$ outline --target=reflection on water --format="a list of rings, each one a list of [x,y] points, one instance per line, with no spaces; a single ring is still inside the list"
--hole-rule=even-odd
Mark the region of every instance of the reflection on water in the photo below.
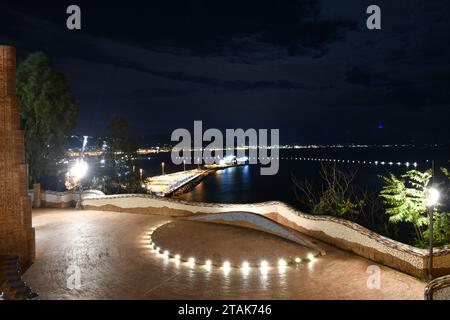
[[[378,175],[386,175],[390,172],[399,175],[407,171],[409,167],[396,165],[397,161],[413,163],[417,161],[419,170],[427,170],[431,164],[430,159],[434,159],[437,167],[448,164],[448,149],[431,149],[409,148],[387,149],[380,148],[376,149],[338,149],[296,150],[281,150],[280,157],[279,172],[272,176],[260,176],[260,165],[250,165],[235,167],[217,171],[206,178],[191,191],[177,197],[184,200],[199,202],[232,203],[255,203],[276,200],[283,201],[295,206],[297,203],[293,189],[292,174],[301,179],[307,178],[320,188],[321,181],[319,173],[321,169],[321,162],[315,161],[300,161],[301,157],[313,157],[343,159],[353,159],[350,163],[335,163],[341,170],[358,170],[356,182],[362,186],[371,190],[380,188],[382,182]],[[160,174],[160,163],[164,160],[167,164],[167,172],[173,172],[183,170],[182,166],[176,166],[170,163],[169,154],[164,154],[161,159],[143,160],[142,164],[146,176]],[[383,165],[369,165],[367,161],[388,161]],[[187,169],[195,168],[191,164]]]

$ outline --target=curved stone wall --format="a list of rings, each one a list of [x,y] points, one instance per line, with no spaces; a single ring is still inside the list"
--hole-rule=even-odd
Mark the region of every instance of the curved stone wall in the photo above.
[[[293,230],[275,222],[265,217],[265,216],[249,212],[226,212],[222,213],[206,214],[195,215],[187,219],[197,221],[210,222],[222,224],[226,224],[239,226],[257,230],[272,234],[299,244],[306,247],[316,250],[319,255],[325,255],[325,251],[324,251],[316,245],[309,241]]]
[[[99,196],[87,197],[83,202],[86,209],[126,212],[160,214],[172,216],[190,216],[202,214],[238,211],[250,212],[262,215],[278,223],[343,249],[348,250],[377,262],[416,276],[423,277],[427,276],[427,262],[428,254],[427,250],[403,244],[375,233],[355,223],[346,220],[333,217],[311,215],[303,213],[281,202],[270,202],[255,204],[226,204],[194,203],[166,198],[159,198],[149,195],[128,194],[130,195]],[[435,250],[433,272],[435,276],[450,274],[450,248],[443,249]]]
[[[51,208],[66,208],[74,206],[79,197],[79,193],[74,191],[61,192],[49,191],[42,191],[41,194],[41,206]],[[84,190],[82,194],[83,199],[86,197],[104,196],[103,192],[96,190]],[[28,194],[31,198],[34,204],[34,190],[29,190]]]

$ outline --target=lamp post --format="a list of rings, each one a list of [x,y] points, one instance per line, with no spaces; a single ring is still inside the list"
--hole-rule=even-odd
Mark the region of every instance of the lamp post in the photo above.
[[[76,204],[76,209],[82,209],[82,185],[81,181],[85,176],[88,170],[88,166],[86,162],[82,159],[78,159],[74,165],[70,170],[70,175],[75,177],[78,184],[79,198]]]
[[[164,162],[161,163],[162,175],[164,175],[164,164],[165,166]]]
[[[433,221],[433,217],[434,209],[440,197],[440,194],[438,190],[434,188],[430,188],[426,190],[426,202],[429,220],[429,256],[428,263],[429,279],[432,280],[433,278]]]

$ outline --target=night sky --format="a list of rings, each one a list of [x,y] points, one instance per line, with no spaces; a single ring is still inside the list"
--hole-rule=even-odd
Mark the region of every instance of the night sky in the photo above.
[[[346,1],[342,0],[274,1],[257,0],[223,1],[34,1],[1,1],[0,6],[0,43],[17,46],[18,60],[24,59],[30,52],[42,51],[49,55],[57,67],[67,75],[74,93],[81,105],[77,133],[101,136],[112,112],[128,117],[134,135],[170,134],[173,129],[181,127],[191,129],[194,120],[203,120],[205,128],[280,128],[281,142],[315,143],[382,142],[448,142],[449,105],[450,101],[450,2],[433,0]],[[66,28],[66,7],[77,3],[82,9],[82,31],[71,31]],[[371,4],[380,5],[382,12],[382,30],[371,31],[366,28],[366,7]]]

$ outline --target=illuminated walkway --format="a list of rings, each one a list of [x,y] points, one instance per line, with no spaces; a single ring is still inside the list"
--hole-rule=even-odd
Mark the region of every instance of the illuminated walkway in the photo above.
[[[147,178],[145,182],[145,185],[148,190],[154,194],[160,196],[165,196],[170,194],[181,187],[198,178],[203,175],[207,174],[209,170],[201,170],[196,169],[192,170],[183,171]]]
[[[187,263],[176,263],[151,250],[147,239],[149,230],[170,219],[162,216],[93,211],[82,211],[54,209],[34,210],[33,223],[36,229],[36,244],[37,254],[36,261],[24,275],[24,281],[39,292],[42,299],[244,299],[422,299],[425,284],[412,277],[385,267],[381,267],[381,289],[367,289],[367,269],[373,262],[323,244],[319,244],[328,254],[311,264],[288,268],[281,274],[277,268],[272,268],[262,275],[257,269],[244,274],[240,269],[233,269],[226,273],[219,268],[212,268],[209,272],[200,266],[192,266]],[[238,233],[243,243],[247,240],[245,233]],[[80,287],[76,288],[78,271],[80,276]],[[263,242],[254,246],[264,246]]]

